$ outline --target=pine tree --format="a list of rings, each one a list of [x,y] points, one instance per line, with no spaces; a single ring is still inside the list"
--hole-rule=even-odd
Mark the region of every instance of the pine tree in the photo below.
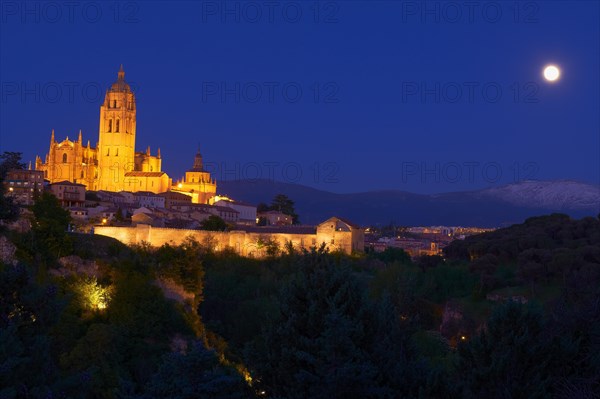
[[[405,367],[410,356],[407,341],[397,323],[396,314],[388,301],[380,309],[365,296],[365,291],[347,268],[336,263],[333,257],[322,248],[304,254],[300,259],[298,274],[281,293],[279,318],[265,330],[263,348],[256,350],[249,362],[254,362],[261,388],[274,397],[299,398],[351,398],[398,397],[400,390],[411,390],[406,387],[398,387],[408,380]]]
[[[550,370],[553,355],[550,341],[545,333],[547,326],[539,309],[512,302],[498,308],[488,320],[487,325],[481,333],[459,347],[458,379],[463,383],[463,398],[549,398],[552,381]]]

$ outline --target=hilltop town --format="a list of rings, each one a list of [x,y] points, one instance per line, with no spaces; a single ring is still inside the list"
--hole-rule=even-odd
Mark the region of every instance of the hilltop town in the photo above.
[[[332,217],[316,225],[300,225],[293,211],[293,200],[281,195],[269,206],[262,204],[248,204],[218,193],[217,182],[204,167],[203,157],[199,148],[183,177],[174,181],[163,169],[163,159],[160,149],[153,156],[149,146],[143,151],[136,151],[137,127],[137,107],[135,94],[125,79],[125,72],[121,64],[116,81],[110,86],[100,107],[98,139],[93,147],[89,139],[85,143],[81,129],[74,141],[66,137],[61,141],[56,139],[55,130],[51,131],[48,153],[44,157],[36,156],[34,168],[8,170],[4,183],[8,195],[24,207],[32,205],[37,197],[44,191],[52,192],[72,217],[71,231],[98,234],[116,238],[127,244],[138,244],[144,242],[157,246],[167,243],[181,243],[186,237],[193,236],[200,240],[210,237],[218,248],[232,248],[242,255],[263,256],[269,245],[283,248],[288,245],[306,249],[320,244],[349,254],[364,250],[380,252],[389,247],[405,249],[411,256],[438,255],[449,242],[484,230],[457,228],[415,228],[387,234],[376,228],[363,228],[341,217]],[[281,202],[291,204],[282,208]]]
[[[166,243],[179,244],[191,235],[201,240],[211,238],[216,249],[233,248],[239,255],[262,256],[269,247],[282,248],[287,245],[305,249],[321,245],[350,254],[364,249],[364,231],[357,225],[338,217],[332,217],[315,226],[299,225],[293,221],[293,208],[285,213],[273,203],[271,207],[265,206],[258,213],[256,205],[248,204],[217,194],[217,182],[203,166],[203,159],[199,149],[195,155],[192,166],[182,179],[174,181],[162,170],[163,162],[160,149],[152,156],[149,146],[146,151],[136,152],[137,125],[136,114],[137,107],[135,94],[126,80],[122,64],[116,80],[107,91],[100,109],[99,135],[95,147],[88,140],[85,144],[81,130],[74,142],[67,137],[61,141],[56,141],[55,130],[51,132],[49,151],[44,158],[36,157],[35,168],[9,170],[4,181],[7,193],[21,206],[30,206],[43,191],[51,192],[70,213],[73,221],[70,229],[77,232],[98,234],[116,238],[127,244],[147,243],[156,247]],[[283,198],[292,205],[291,200]]]

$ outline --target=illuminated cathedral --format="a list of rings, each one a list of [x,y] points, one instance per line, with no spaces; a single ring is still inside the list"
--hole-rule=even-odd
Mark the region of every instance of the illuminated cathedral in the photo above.
[[[75,142],[66,138],[60,142],[56,141],[54,130],[52,130],[49,151],[43,160],[37,155],[35,165],[37,170],[43,171],[45,178],[52,183],[67,181],[86,185],[86,190],[127,191],[133,192],[144,191],[159,193],[170,191],[172,183],[168,175],[162,171],[162,161],[160,149],[152,156],[149,146],[144,152],[135,152],[136,130],[136,101],[135,96],[125,78],[125,74],[122,64],[116,82],[107,90],[104,101],[100,108],[99,137],[95,147],[91,147],[89,139],[85,145],[80,131]],[[202,170],[202,163],[198,153],[191,175],[179,184],[178,190],[192,196],[196,202],[206,203],[216,192],[216,182],[210,178],[210,174]]]

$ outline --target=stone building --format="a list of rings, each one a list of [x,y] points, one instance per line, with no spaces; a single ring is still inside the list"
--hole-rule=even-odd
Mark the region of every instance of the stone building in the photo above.
[[[293,220],[292,216],[288,215],[276,210],[270,210],[272,211],[261,212],[257,213],[257,217],[259,221],[259,225],[261,218],[264,222],[264,225],[271,226],[271,225],[278,226],[291,225],[293,224]]]
[[[72,183],[68,181],[62,181],[50,185],[51,192],[57,197],[62,207],[83,207],[85,203],[85,185],[77,183]]]

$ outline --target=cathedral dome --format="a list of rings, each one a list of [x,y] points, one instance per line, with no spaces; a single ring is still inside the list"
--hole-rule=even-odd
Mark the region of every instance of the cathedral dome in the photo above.
[[[122,63],[120,69],[118,73],[118,77],[117,81],[112,84],[110,91],[113,92],[120,92],[131,93],[131,89],[129,85],[125,82],[124,77],[125,75]]]

